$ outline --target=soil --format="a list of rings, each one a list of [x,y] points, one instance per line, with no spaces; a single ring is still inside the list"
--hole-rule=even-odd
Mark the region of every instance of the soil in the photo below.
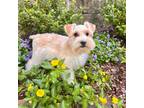
[[[124,104],[126,104],[126,64],[119,64],[107,63],[103,65],[102,64],[101,68],[110,75],[111,75],[112,86],[112,90],[107,91],[108,94],[113,96],[113,95],[117,97],[119,97],[123,99]]]

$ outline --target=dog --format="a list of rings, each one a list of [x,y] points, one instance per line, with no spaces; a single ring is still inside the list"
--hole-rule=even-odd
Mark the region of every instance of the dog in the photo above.
[[[96,28],[97,27],[93,24],[87,21],[82,25],[70,24],[66,24],[64,27],[64,29],[66,33],[68,36],[63,36],[58,34],[52,33],[37,34],[35,35],[30,36],[30,39],[33,39],[32,48],[33,46],[32,57],[28,62],[26,65],[26,69],[29,70],[33,67],[32,66],[41,64],[42,61],[46,60],[50,60],[54,58],[63,59],[64,59],[64,63],[71,71],[70,70],[71,76],[70,74],[71,78],[69,79],[73,80],[74,79],[74,75],[72,70],[76,70],[82,66],[84,66],[88,58],[88,56],[89,52],[95,48],[95,43],[93,39],[93,33],[95,32]]]

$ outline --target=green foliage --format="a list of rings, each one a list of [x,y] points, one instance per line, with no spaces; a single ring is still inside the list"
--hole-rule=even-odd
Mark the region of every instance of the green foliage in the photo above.
[[[113,27],[114,31],[113,29],[112,35],[115,35],[120,37],[125,40],[126,38],[126,0],[114,0],[112,3],[112,0],[108,0],[108,4],[107,2],[105,5],[102,9],[102,13],[104,17],[104,19],[106,23],[107,24],[112,27]]]
[[[29,34],[37,33],[50,32],[54,32],[64,34],[64,30],[63,28],[64,24],[72,23],[74,22],[78,22],[82,19],[81,10],[82,9],[77,10],[74,8],[75,2],[74,0],[73,0],[71,4],[71,8],[68,10],[66,7],[66,5],[65,0],[59,0],[59,3],[53,0],[41,0],[43,1],[37,0],[33,0],[33,3],[32,0],[20,0],[19,3],[19,22],[18,20],[19,26],[19,32],[20,36],[25,36]]]
[[[126,58],[125,54],[126,48],[121,46],[120,42],[116,39],[112,38],[109,37],[109,34],[105,33],[100,33],[102,34],[95,34],[94,38],[96,46],[94,50],[90,53],[92,54],[90,57],[92,58],[88,59],[92,61],[92,59],[94,59],[93,55],[98,55],[97,56],[97,59],[94,61],[92,62],[96,62],[98,64],[102,64],[107,62],[122,63],[126,63]]]
[[[25,66],[26,60],[25,62],[25,57],[28,55],[29,51],[27,48],[26,46],[25,48],[26,45],[20,41],[23,41],[20,39],[18,39],[18,66],[21,67]]]
[[[81,9],[77,10],[75,8],[75,0],[72,0],[71,5],[69,11],[66,7],[66,5],[65,0],[59,0],[59,2],[57,2],[54,0],[20,0],[19,3],[19,13],[18,17],[19,29],[19,36],[24,36],[35,33],[52,32],[64,34],[64,30],[63,28],[64,24],[72,23],[75,22],[79,22],[82,18],[82,13]]]
[[[29,71],[27,71],[23,69],[19,70],[19,82],[23,82],[23,85],[19,86],[19,90],[22,87],[25,92],[25,97],[24,99],[26,102],[25,106],[27,106],[27,108],[74,108],[71,106],[81,105],[82,107],[83,108],[87,108],[87,106],[96,105],[99,103],[100,108],[102,108],[101,104],[98,100],[98,98],[102,93],[104,97],[105,96],[104,91],[109,89],[111,88],[107,86],[112,83],[110,83],[110,76],[103,71],[97,67],[98,68],[93,68],[93,67],[88,70],[86,69],[88,68],[82,68],[78,70],[77,70],[75,79],[73,84],[68,84],[66,80],[62,78],[62,74],[64,74],[65,73],[67,69],[62,69],[61,66],[54,67],[52,66],[50,61],[44,61],[41,65],[34,67]],[[44,95],[41,97],[37,95],[37,91],[40,89],[44,90]],[[86,79],[83,78],[84,75],[87,75],[88,78]],[[97,84],[97,89],[93,89]],[[61,62],[60,66],[62,64],[62,60]],[[106,80],[104,82],[103,78],[104,79]],[[95,93],[98,92],[98,94]]]

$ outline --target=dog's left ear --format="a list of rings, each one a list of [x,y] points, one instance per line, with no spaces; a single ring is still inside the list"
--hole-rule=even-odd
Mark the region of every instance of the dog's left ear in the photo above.
[[[73,24],[67,24],[64,26],[65,32],[69,35],[73,32],[76,25],[75,23]]]
[[[93,24],[87,21],[86,22],[85,20],[84,25],[92,31],[92,33],[94,33],[96,29],[96,25]]]

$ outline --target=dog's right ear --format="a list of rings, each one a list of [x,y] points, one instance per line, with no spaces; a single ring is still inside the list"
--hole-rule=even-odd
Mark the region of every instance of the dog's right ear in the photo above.
[[[64,27],[64,29],[67,34],[68,35],[69,35],[73,32],[76,25],[75,23],[73,24],[66,24]]]

